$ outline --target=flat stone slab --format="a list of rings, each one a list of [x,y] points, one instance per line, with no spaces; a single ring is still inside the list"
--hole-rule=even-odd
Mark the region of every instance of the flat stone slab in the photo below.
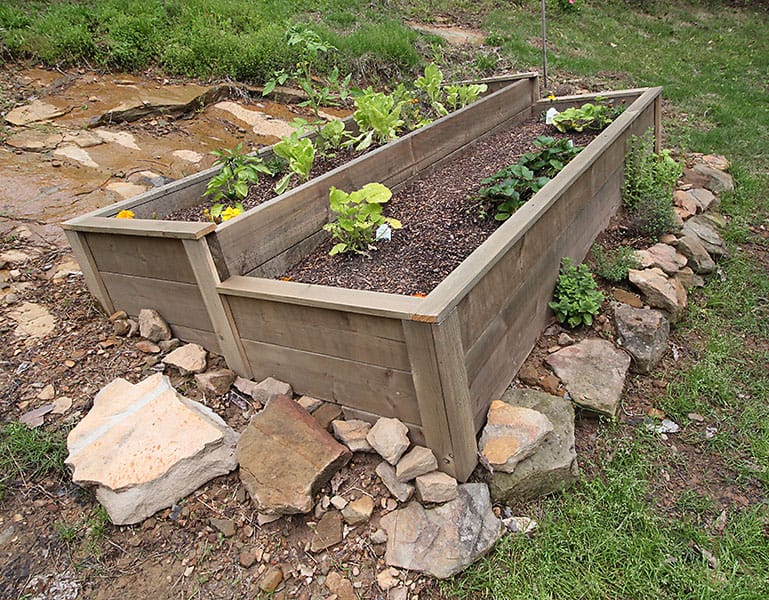
[[[73,480],[77,485],[96,486],[96,497],[107,510],[114,524],[122,525],[140,522],[157,511],[170,506],[211,479],[230,472],[237,466],[235,451],[238,436],[210,408],[179,395],[164,375],[156,374],[135,385],[118,378],[106,386],[95,397],[93,407],[83,420],[70,432],[67,441],[69,453],[65,463],[73,470]]]
[[[526,389],[509,389],[503,396],[501,400],[509,405],[527,408],[545,414],[552,424],[553,430],[538,447],[532,455],[518,463],[515,470],[511,473],[497,472],[485,474],[485,478],[489,485],[491,495],[494,501],[507,504],[519,501],[525,501],[561,491],[576,482],[579,476],[579,471],[575,447],[574,410],[572,403],[560,397],[551,395],[541,391]]]
[[[289,514],[309,512],[313,507],[313,496],[352,456],[350,450],[338,442],[309,414],[298,403],[286,396],[276,396],[267,405],[264,410],[257,414],[243,432],[238,443],[237,454],[240,467],[240,477],[261,514]]]
[[[687,220],[682,229],[681,235],[687,235],[698,238],[709,254],[717,256],[729,256],[723,239],[711,221],[703,216],[697,216]]]
[[[5,116],[5,120],[12,125],[21,126],[37,122],[56,118],[66,114],[67,111],[47,103],[40,100],[34,100],[33,103],[13,109]]]
[[[546,361],[565,384],[573,401],[583,407],[612,417],[616,414],[630,361],[628,354],[616,348],[612,343],[602,339],[586,339],[579,343],[562,349],[548,356]]]
[[[543,440],[553,429],[552,425],[545,415],[529,408],[514,406],[495,399],[490,405],[485,426],[479,442],[480,460],[491,471],[513,472],[518,463],[532,454]]]
[[[475,483],[459,485],[456,499],[431,509],[426,509],[416,502],[411,502],[404,507],[382,517],[380,523],[387,533],[386,563],[391,566],[428,573],[438,578],[447,578],[459,572],[490,550],[502,532],[502,523],[493,513],[487,484]]]

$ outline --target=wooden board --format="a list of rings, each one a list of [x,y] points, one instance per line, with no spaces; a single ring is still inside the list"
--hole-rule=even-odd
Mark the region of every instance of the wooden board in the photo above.
[[[109,315],[115,313],[115,308],[111,298],[102,278],[93,255],[86,241],[85,235],[79,232],[71,230],[65,230],[65,234],[83,274],[85,282],[90,291],[99,302],[103,310]]]
[[[358,362],[242,339],[254,378],[258,380],[271,376],[281,380],[290,382],[297,393],[309,395],[320,399],[421,425],[414,387],[410,373],[403,371],[378,367]]]
[[[130,315],[136,316],[141,308],[155,308],[169,324],[179,325],[203,331],[214,331],[200,292],[196,284],[183,283],[103,272],[102,276],[106,287],[115,305],[115,310],[124,310]]]
[[[374,424],[382,417],[378,414],[352,408],[345,406],[341,406],[343,413],[346,420],[352,420],[352,419],[365,421],[369,423]],[[421,426],[406,422],[403,422],[408,428],[409,439],[412,444],[426,446],[426,441]]]
[[[121,219],[89,216],[87,215],[69,220],[61,225],[64,230],[74,230],[84,232],[101,233],[150,237],[189,239],[198,239],[213,231],[217,226],[213,223],[173,221],[158,221],[150,219]]]
[[[192,328],[177,324],[169,323],[174,336],[186,343],[194,343],[200,345],[210,352],[221,355],[223,354],[218,336],[212,331],[205,331]]]
[[[229,296],[229,304],[240,335],[248,339],[345,359],[406,371],[410,368],[400,320],[261,300]]]
[[[97,267],[101,271],[159,279],[192,283],[196,282],[193,272],[183,246],[183,241],[178,239],[133,236],[102,233],[85,233],[85,238],[93,253]]]
[[[276,256],[261,264],[251,271],[244,274],[251,277],[272,278],[276,277],[283,273],[317,248],[318,245],[328,238],[330,234],[324,230],[320,230],[299,242]]]

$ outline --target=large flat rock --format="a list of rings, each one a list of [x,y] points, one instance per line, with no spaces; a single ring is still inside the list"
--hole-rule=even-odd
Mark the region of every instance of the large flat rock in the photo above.
[[[77,485],[96,485],[96,497],[106,508],[114,524],[122,525],[140,522],[159,510],[170,506],[211,479],[229,472],[236,467],[235,448],[238,436],[221,418],[208,408],[177,393],[165,376],[156,374],[135,385],[118,378],[106,386],[95,396],[93,408],[70,433],[67,440],[69,455],[65,463],[73,470],[73,480]]]
[[[435,508],[426,509],[416,502],[411,502],[404,507],[382,517],[380,523],[388,535],[385,559],[388,565],[416,571],[425,572],[439,578],[447,578],[459,572],[490,550],[502,531],[501,521],[493,514],[488,487],[481,483],[459,485],[457,498]]]
[[[343,466],[350,460],[352,453],[348,448],[338,442],[308,413],[296,402],[287,396],[276,396],[267,405],[264,410],[257,414],[243,432],[238,443],[237,455],[240,466],[240,477],[261,514],[283,514],[306,513],[313,509],[313,495]]]
[[[525,501],[561,491],[576,482],[579,476],[579,471],[575,446],[574,409],[572,404],[560,397],[529,389],[509,389],[500,400],[512,406],[526,408],[544,414],[552,424],[553,430],[542,442],[531,456],[519,462],[512,473],[496,472],[485,475],[494,501],[509,504],[519,501]]]
[[[574,345],[562,349],[548,356],[546,361],[565,384],[573,401],[587,409],[611,416],[616,415],[627,372],[631,360],[628,354],[618,349],[609,341],[594,338],[584,340]]]

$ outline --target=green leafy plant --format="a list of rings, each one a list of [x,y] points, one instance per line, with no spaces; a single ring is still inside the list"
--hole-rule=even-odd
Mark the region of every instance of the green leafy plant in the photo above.
[[[337,242],[328,254],[333,255],[350,252],[365,254],[370,250],[375,250],[374,242],[380,239],[389,239],[392,229],[402,229],[400,221],[382,215],[382,205],[390,200],[392,193],[387,187],[379,183],[368,183],[358,190],[348,193],[331,186],[329,197],[331,210],[337,215],[337,219],[323,226]]]
[[[595,265],[594,267],[595,273],[604,279],[614,283],[618,283],[627,279],[629,269],[635,269],[639,267],[639,262],[635,255],[635,250],[627,246],[620,246],[615,249],[607,248],[597,243],[592,246],[592,253]]]
[[[357,150],[363,150],[369,147],[374,141],[385,143],[396,138],[405,123],[400,116],[404,101],[399,101],[393,96],[379,92],[375,92],[370,87],[355,98],[356,111],[352,114],[361,134],[345,142],[346,145],[355,145]]]
[[[598,313],[605,296],[597,288],[594,278],[586,264],[575,266],[569,257],[564,257],[561,264],[560,273],[554,293],[554,300],[549,303],[550,308],[555,312],[556,317],[560,323],[566,323],[573,328],[582,324],[591,325],[594,318]]]
[[[672,197],[675,186],[682,173],[682,166],[671,155],[669,150],[662,150],[659,155],[653,151],[653,135],[650,129],[642,137],[632,136],[625,159],[623,198],[623,203],[628,212],[633,229],[642,235],[656,238],[672,227],[675,222]]]
[[[67,454],[66,441],[66,435],[62,433],[51,433],[38,429],[28,429],[25,425],[18,423],[8,423],[0,428],[0,501],[7,485],[16,478],[30,480],[38,476],[50,473],[63,475],[65,471],[64,460]]]
[[[489,87],[485,84],[469,84],[467,85],[449,85],[445,86],[446,99],[444,103],[453,111],[468,105],[477,100]]]
[[[495,219],[502,221],[507,219],[537,192],[575,156],[582,150],[574,145],[568,139],[556,140],[552,137],[540,136],[533,142],[537,150],[525,154],[514,164],[503,168],[492,176],[481,181],[484,186],[478,192],[477,204],[479,215],[484,218],[493,209]]]
[[[581,132],[586,130],[601,131],[612,122],[625,108],[621,106],[615,107],[614,103],[596,98],[596,103],[586,103],[578,107],[568,108],[557,114],[552,119],[552,124],[559,131],[564,133],[571,131]]]
[[[415,80],[414,85],[417,89],[424,91],[428,98],[433,109],[440,116],[448,115],[448,111],[442,103],[443,95],[442,83],[443,81],[443,74],[437,65],[432,63],[425,66],[424,74]]]
[[[221,170],[208,182],[204,196],[213,196],[213,201],[226,200],[241,200],[247,196],[249,186],[258,182],[260,173],[272,175],[273,173],[262,159],[246,153],[241,143],[235,149],[225,149],[213,151],[212,154],[218,157],[214,164],[222,166]]]
[[[330,151],[335,150],[341,147],[344,140],[346,130],[344,122],[337,120],[330,120],[318,129],[318,135],[316,141],[316,145],[321,152],[328,156],[334,155]]]
[[[232,205],[228,204],[220,203],[215,204],[208,209],[203,210],[205,215],[211,222],[220,223],[229,220],[243,213],[244,211],[244,207],[241,202],[237,202]]]
[[[296,175],[303,181],[307,181],[315,158],[315,148],[311,140],[306,137],[299,137],[299,133],[295,131],[291,135],[283,137],[280,142],[276,143],[273,147],[275,155],[287,161],[290,172],[283,176],[275,186],[275,192],[278,194],[285,192],[289,185],[292,175]]]

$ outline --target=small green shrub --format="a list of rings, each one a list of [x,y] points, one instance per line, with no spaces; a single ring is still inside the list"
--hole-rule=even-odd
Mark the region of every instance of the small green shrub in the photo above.
[[[595,264],[595,273],[604,279],[614,283],[618,283],[627,279],[629,269],[633,269],[638,268],[639,264],[635,256],[635,251],[632,247],[621,246],[613,250],[602,246],[596,243],[592,248],[592,252]]]
[[[559,277],[554,293],[554,300],[549,303],[560,323],[566,323],[571,327],[576,327],[582,324],[591,325],[594,318],[598,313],[605,296],[597,288],[594,278],[587,265],[581,264],[576,267],[568,257],[563,257]]]

